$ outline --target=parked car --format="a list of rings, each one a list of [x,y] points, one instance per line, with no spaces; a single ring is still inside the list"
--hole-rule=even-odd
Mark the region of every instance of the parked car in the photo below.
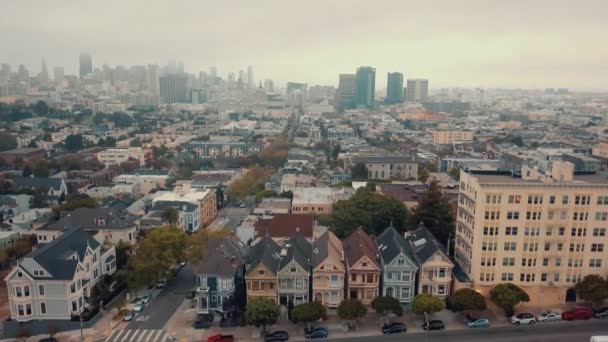
[[[194,328],[197,329],[205,329],[211,327],[213,320],[213,315],[202,314],[198,314],[194,322]]]
[[[149,294],[142,296],[141,302],[145,305],[149,304],[152,299],[152,296]]]
[[[405,324],[400,322],[393,322],[395,323],[385,324],[382,328],[383,335],[384,334],[389,334],[404,333],[408,330],[407,329]]]
[[[190,291],[192,292],[188,292],[186,295],[186,299],[194,299],[196,295],[196,291]]]
[[[519,325],[521,324],[532,325],[536,323],[536,317],[531,313],[522,313],[518,314],[511,317],[511,320],[512,324]]]
[[[593,317],[593,313],[590,309],[582,307],[576,307],[568,311],[566,311],[562,313],[562,319],[565,320],[571,321],[572,320],[585,320],[589,319]]]
[[[53,337],[46,337],[48,338],[44,338],[40,340],[38,341],[40,342],[58,342],[58,340]]]
[[[208,337],[207,342],[233,342],[234,340],[234,339],[233,335],[224,335],[220,333],[216,335]]]
[[[593,312],[594,317],[600,319],[608,318],[608,307],[604,307],[599,309],[594,309]]]
[[[267,342],[283,342],[288,341],[289,337],[288,333],[285,331],[272,331],[274,332],[267,333],[264,337],[264,341]]]
[[[157,289],[161,289],[165,287],[166,283],[166,280],[160,280],[160,282],[159,280],[155,286]]]
[[[444,330],[445,328],[443,321],[439,320],[431,320],[429,321],[424,323],[422,327],[423,327],[424,330]]]
[[[475,316],[470,315],[466,315],[466,323],[467,327],[472,328],[484,328],[489,327],[490,323],[488,319],[484,318],[480,318]]]
[[[537,317],[537,321],[541,323],[558,322],[562,319],[560,314],[553,312],[543,312]]]
[[[312,339],[327,338],[328,336],[328,332],[327,328],[323,327],[314,327],[309,329],[305,328],[304,332],[305,332],[306,339]]]
[[[127,322],[132,321],[135,315],[136,314],[132,311],[129,311],[128,313],[123,316],[123,321]]]
[[[132,312],[133,311],[134,313],[138,313],[142,311],[145,306],[145,304],[141,301],[140,301],[134,305]]]

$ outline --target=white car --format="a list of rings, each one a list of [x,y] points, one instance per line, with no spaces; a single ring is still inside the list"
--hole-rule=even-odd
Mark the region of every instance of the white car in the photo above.
[[[535,324],[536,322],[536,318],[533,314],[529,313],[521,313],[511,317],[511,322],[516,325],[525,324]]]
[[[144,303],[140,301],[141,302],[136,303],[132,311],[136,313],[138,313],[142,311],[145,305]]]
[[[543,312],[537,317],[537,321],[542,323],[557,322],[561,321],[561,316],[559,313],[551,312]]]

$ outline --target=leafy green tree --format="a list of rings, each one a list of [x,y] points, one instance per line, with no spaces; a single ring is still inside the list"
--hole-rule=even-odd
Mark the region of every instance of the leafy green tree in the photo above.
[[[608,298],[608,281],[598,275],[591,275],[586,276],[579,282],[575,285],[575,289],[578,296],[582,299],[590,302],[594,305],[601,304],[604,299]]]
[[[276,197],[279,195],[277,193],[271,190],[263,190],[255,194],[255,201],[259,203],[262,199],[267,198],[271,198]]]
[[[472,289],[466,288],[465,288],[454,291],[452,294],[446,301],[448,308],[455,312],[462,311],[466,311],[473,310],[478,311],[485,310],[487,306],[484,298],[481,294],[476,291]]]
[[[14,149],[18,147],[17,141],[15,136],[5,132],[0,132],[0,151],[4,151]]]
[[[129,143],[131,147],[140,147],[142,144],[142,142],[140,138],[138,137],[134,138],[129,142]]]
[[[120,240],[116,246],[116,261],[117,269],[121,269],[127,266],[129,257],[130,253],[131,255],[132,248],[131,244]]]
[[[35,177],[43,178],[47,178],[50,174],[48,163],[46,160],[42,159],[35,162],[34,166],[32,171]]]
[[[129,115],[125,113],[121,112],[114,112],[111,117],[111,118],[114,123],[116,127],[123,128],[129,127],[133,125],[134,121],[134,119]]]
[[[512,316],[515,310],[514,309],[516,305],[522,302],[529,302],[529,295],[522,289],[516,285],[512,283],[503,283],[496,286],[490,290],[490,297],[493,302],[502,308],[507,316]]]
[[[30,166],[26,164],[23,169],[22,174],[23,177],[29,177],[31,176],[33,172]]]
[[[519,135],[512,137],[511,142],[515,145],[519,147],[522,147],[524,145],[523,138]]]
[[[368,178],[368,171],[364,163],[356,163],[352,168],[351,172],[351,176],[353,180],[367,180]]]
[[[442,244],[446,245],[448,241],[449,236],[454,234],[455,226],[455,221],[453,212],[449,202],[442,192],[439,186],[436,182],[432,182],[427,190],[420,196],[418,204],[414,210],[411,221],[413,226],[417,227],[421,221],[426,227]]]
[[[179,214],[178,210],[173,207],[168,207],[162,212],[161,217],[162,221],[167,223],[171,225],[171,224],[175,224],[178,222],[179,218]]]
[[[39,116],[43,116],[48,114],[49,112],[49,107],[46,102],[45,102],[41,100],[34,104],[32,108],[35,113]]]
[[[258,297],[249,299],[246,308],[246,317],[248,323],[257,327],[262,326],[262,332],[265,332],[266,325],[271,325],[275,323],[279,315],[279,308],[271,299],[262,297]]]
[[[345,237],[351,234],[357,228],[361,226],[367,233],[378,235],[392,223],[397,230],[402,232],[406,229],[409,217],[409,212],[402,202],[383,195],[375,193],[367,189],[361,189],[350,199],[337,202],[331,215],[331,227],[335,234],[340,237]]]
[[[418,294],[412,302],[411,307],[412,312],[416,314],[425,314],[423,313],[431,314],[443,310],[445,306],[442,300],[437,297],[433,296],[429,294]]]
[[[310,322],[318,321],[326,316],[326,309],[324,305],[317,301],[312,302],[300,304],[294,307],[291,313],[291,317],[292,321],[297,322],[306,322],[309,327]]]
[[[460,180],[460,168],[453,168],[449,170],[449,173],[451,177],[457,180]]]
[[[64,144],[66,149],[73,152],[73,151],[77,151],[83,149],[85,146],[85,142],[83,137],[80,133],[75,135],[71,135],[67,136]]]
[[[363,303],[359,299],[344,299],[339,305],[337,309],[337,313],[340,318],[346,320],[355,320],[365,316],[367,313],[367,309]]]
[[[371,305],[374,310],[378,315],[387,317],[387,315],[391,314],[401,317],[403,314],[403,309],[400,302],[395,298],[388,296],[381,296],[376,298],[372,301]]]

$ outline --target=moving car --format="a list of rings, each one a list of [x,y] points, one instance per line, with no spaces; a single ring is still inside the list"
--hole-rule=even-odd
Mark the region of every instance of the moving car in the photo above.
[[[444,330],[445,328],[443,321],[439,320],[431,320],[429,321],[424,323],[422,327],[423,327],[424,330],[432,331],[430,330]]]
[[[394,322],[396,323],[385,324],[382,328],[383,335],[384,334],[389,334],[404,333],[408,330],[407,329],[405,324],[400,322]]]
[[[145,305],[147,305],[152,300],[152,296],[150,294],[146,294],[148,295],[143,296],[141,300],[141,302]]]
[[[590,309],[582,307],[576,307],[568,311],[566,311],[562,313],[562,319],[565,320],[571,321],[572,320],[585,320],[589,319],[593,317],[593,313]]]
[[[166,284],[166,280],[162,280],[158,281],[155,287],[158,289],[160,289],[164,288]]]
[[[306,339],[312,339],[327,338],[328,336],[328,332],[327,328],[323,327],[314,327],[310,329],[306,328],[305,328],[304,332],[305,332]]]
[[[267,342],[283,342],[288,341],[289,337],[288,333],[285,331],[272,331],[274,332],[267,333],[264,337],[264,341]]]
[[[557,313],[553,312],[543,312],[537,317],[537,321],[541,323],[557,322],[561,321],[561,315]]]
[[[133,311],[129,311],[128,313],[123,316],[123,321],[127,322],[132,321],[135,315]]]
[[[608,307],[604,307],[599,309],[594,309],[593,312],[594,317],[600,319],[608,318]]]
[[[467,327],[472,328],[484,328],[489,327],[490,324],[488,319],[476,317],[471,315],[467,315],[466,318],[466,323]]]
[[[536,323],[536,317],[531,313],[522,313],[518,314],[511,317],[511,320],[512,324],[518,325],[523,324],[532,325]]]
[[[142,311],[145,305],[141,300],[140,302],[136,303],[132,310],[134,313],[138,313]]]
[[[216,335],[208,337],[207,342],[233,342],[234,340],[234,339],[233,335],[224,335],[220,333]]]

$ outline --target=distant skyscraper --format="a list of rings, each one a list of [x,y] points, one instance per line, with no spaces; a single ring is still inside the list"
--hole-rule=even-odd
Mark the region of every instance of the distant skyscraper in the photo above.
[[[184,64],[182,61],[179,61],[177,65],[177,73],[184,73],[185,69]]]
[[[374,108],[375,90],[375,68],[366,66],[357,68],[356,78],[356,82],[355,103],[356,107],[372,109]]]
[[[42,59],[41,67],[41,71],[39,75],[39,81],[41,86],[43,87],[47,87],[49,84],[49,76],[46,64],[44,59]]]
[[[299,97],[298,102],[297,103],[302,104],[307,100],[308,96],[308,84],[304,83],[288,82],[287,85],[287,93],[288,97],[298,91],[300,99]]]
[[[9,64],[2,64],[0,67],[0,83],[3,83],[8,82],[9,78],[10,80],[11,70],[11,65]]]
[[[342,111],[348,109],[353,109],[355,106],[356,79],[356,74],[339,74],[339,84],[338,89],[336,93],[336,101],[335,101],[339,111]]]
[[[387,94],[385,102],[388,104],[394,104],[403,102],[403,74],[398,72],[390,73],[389,71],[387,78]]]
[[[420,103],[426,101],[428,94],[428,80],[422,79],[408,79],[406,89],[406,102],[416,102]]]
[[[64,68],[62,67],[54,67],[53,72],[54,77],[54,81],[56,85],[60,85],[63,83],[64,79]]]
[[[159,84],[159,66],[155,64],[150,64],[147,66],[148,76],[149,90],[152,95],[160,95]]]
[[[272,80],[270,79],[266,79],[264,82],[264,87],[267,93],[272,92],[274,92],[274,84]]]
[[[234,88],[236,85],[236,76],[234,72],[229,72],[227,75],[227,79],[228,87],[230,88]]]
[[[184,103],[188,102],[187,82],[188,80],[186,76],[182,75],[166,75],[159,78],[160,94],[163,103]]]
[[[92,59],[90,55],[86,53],[81,53],[79,59],[79,74],[80,78],[82,78],[86,75],[92,73],[93,70],[92,65]]]
[[[18,68],[17,75],[18,80],[21,82],[29,82],[29,72],[27,68],[22,64],[20,64]]]
[[[218,72],[217,67],[211,67],[210,70],[209,75],[214,81],[218,76]]]
[[[253,66],[249,65],[247,69],[247,86],[250,90],[251,89],[255,86],[254,85]]]

